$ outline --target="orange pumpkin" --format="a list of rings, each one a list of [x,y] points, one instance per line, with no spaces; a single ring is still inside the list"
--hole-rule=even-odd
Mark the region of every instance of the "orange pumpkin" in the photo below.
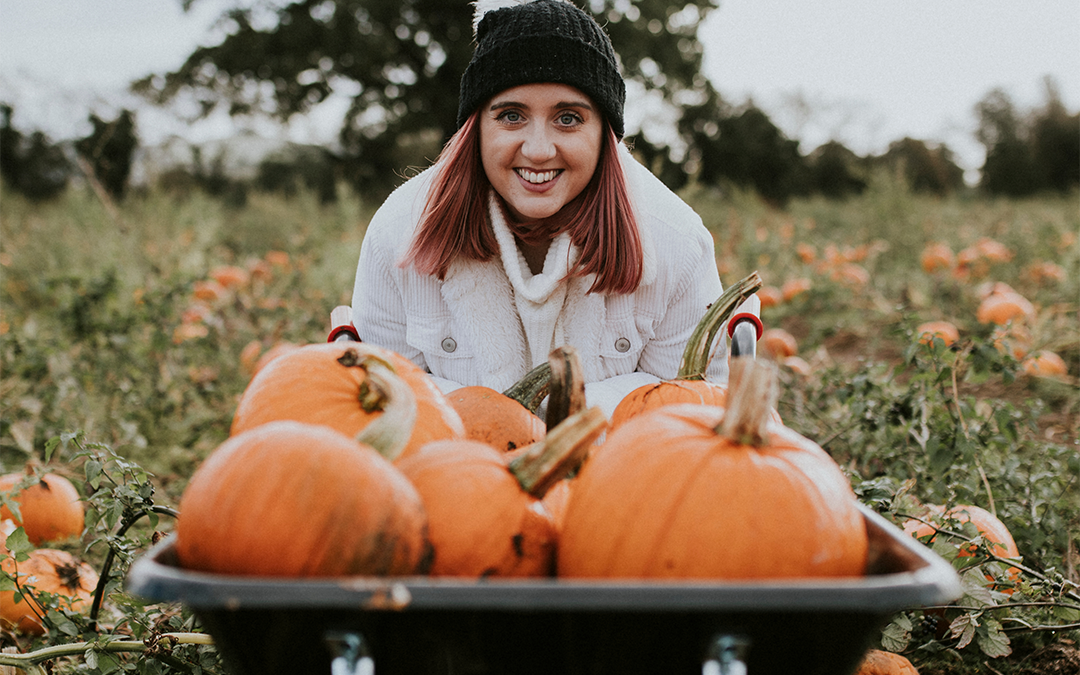
[[[810,280],[806,278],[795,278],[784,283],[781,287],[781,291],[782,297],[785,302],[790,302],[796,297],[810,290],[811,286]]]
[[[49,593],[59,595],[59,608],[80,612],[88,607],[98,581],[98,576],[91,566],[78,560],[66,551],[44,548],[30,551],[28,559],[16,563],[15,558],[5,556],[0,562],[0,568],[15,579],[23,596],[19,601],[15,601],[13,590],[0,591],[0,624],[28,634],[41,635],[46,632],[40,617],[45,611],[33,596],[39,593]]]
[[[0,504],[0,520],[9,519],[22,526],[31,542],[39,546],[46,542],[55,541],[81,536],[84,526],[84,508],[77,490],[68,479],[57,474],[49,473],[33,478],[32,469],[28,469],[28,473],[11,473],[0,476],[0,493],[17,503],[21,516],[20,520],[6,505]]]
[[[465,432],[462,420],[429,376],[412,362],[393,352],[364,343],[339,342],[305,345],[286,352],[270,361],[254,376],[242,395],[233,419],[231,434],[235,435],[271,421],[288,420],[328,426],[352,438],[382,413],[378,388],[369,386],[367,363],[385,363],[411,388],[416,400],[416,417],[409,440],[403,452],[411,452],[429,441],[463,437]]]
[[[765,330],[761,337],[760,343],[763,354],[777,361],[780,361],[787,357],[795,355],[798,350],[798,345],[796,339],[787,331],[781,328],[771,328]]]
[[[867,652],[854,675],[918,675],[918,671],[910,661],[902,655],[887,651],[871,649]]]
[[[981,323],[991,323],[999,325],[1003,325],[1015,320],[1029,320],[1035,317],[1035,311],[1032,303],[1018,293],[1014,292],[994,292],[983,299],[977,309],[976,318]]]
[[[990,552],[997,556],[1007,558],[1020,558],[1020,552],[1007,526],[995,516],[981,507],[963,504],[954,506],[946,511],[942,505],[927,505],[930,514],[942,519],[951,519],[963,524],[971,522],[987,542]],[[920,540],[929,537],[927,544],[932,543],[937,535],[937,530],[932,524],[913,519],[906,522],[903,527],[904,532]],[[976,553],[976,545],[961,547],[958,557],[970,557]],[[1019,569],[1010,566],[1007,573],[1014,582],[1019,580]],[[1010,595],[1013,589],[1001,589]],[[987,575],[987,581],[993,581],[993,576]]]
[[[611,418],[611,429],[617,428],[633,417],[663,406],[681,403],[693,403],[721,406],[725,405],[727,392],[724,386],[704,380],[704,374],[711,359],[710,349],[721,326],[741,303],[762,286],[760,276],[755,272],[731,286],[712,304],[699,322],[686,345],[676,379],[641,386],[633,390],[623,398],[613,411]]]
[[[772,420],[771,412],[775,395],[775,364],[738,358],[732,364],[728,409],[692,404],[667,406],[633,418],[612,432],[587,459],[576,476],[559,541],[558,572],[560,577],[607,578],[708,578],[741,579],[852,576],[864,574],[868,548],[865,523],[853,491],[841,469],[817,444]]]
[[[762,308],[777,306],[783,302],[783,296],[781,290],[774,286],[764,286],[756,292]]]
[[[572,416],[508,465],[507,456],[486,444],[468,440],[433,442],[398,461],[397,466],[419,492],[429,519],[429,534],[434,554],[430,574],[437,576],[459,576],[476,578],[549,576],[553,574],[557,534],[555,522],[539,500],[550,487],[577,466],[605,425],[605,415],[596,407]]]
[[[931,321],[922,323],[915,329],[919,342],[923,344],[930,344],[935,337],[941,339],[946,346],[950,346],[959,339],[959,331],[953,323],[942,320],[940,321]]]
[[[225,265],[216,267],[209,272],[210,277],[226,289],[246,285],[250,279],[250,275],[248,271],[241,267],[233,265]]]
[[[951,248],[946,244],[939,242],[934,242],[927,245],[923,250],[921,256],[921,265],[925,272],[932,273],[938,270],[949,270],[955,265],[955,257]]]
[[[529,445],[542,439],[546,430],[546,423],[535,412],[549,386],[550,366],[546,363],[529,373],[511,388],[504,392],[478,385],[462,387],[447,394],[448,403],[459,413],[464,425],[466,438],[488,444],[501,451],[508,452]]]
[[[543,496],[541,500],[545,508],[551,516],[557,531],[561,531],[565,519],[565,515],[569,500],[573,487],[573,478],[565,478],[555,483]]]
[[[428,563],[427,518],[416,490],[394,465],[372,448],[329,428],[291,421],[269,422],[228,438],[195,472],[182,496],[176,526],[176,551],[182,568],[223,574],[286,577],[318,577],[348,575],[409,575],[424,572]]]
[[[1068,369],[1064,359],[1057,354],[1047,350],[1040,350],[1031,355],[1022,362],[1023,372],[1028,375],[1038,377],[1060,377],[1068,375]]]

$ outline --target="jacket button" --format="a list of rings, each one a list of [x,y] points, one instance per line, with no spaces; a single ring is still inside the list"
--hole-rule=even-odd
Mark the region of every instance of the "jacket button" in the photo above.
[[[441,346],[444,352],[451,353],[455,351],[457,347],[456,341],[451,337],[445,337],[441,342]]]
[[[624,353],[630,350],[631,344],[629,340],[625,337],[621,337],[616,340],[615,344],[615,348],[619,353]]]

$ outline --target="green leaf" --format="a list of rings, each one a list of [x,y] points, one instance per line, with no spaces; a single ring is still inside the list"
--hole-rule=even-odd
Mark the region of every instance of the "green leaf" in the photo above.
[[[895,652],[899,652],[904,650],[910,642],[913,625],[909,617],[905,614],[899,614],[882,630],[881,639],[881,643],[884,649]]]
[[[9,551],[14,555],[16,562],[22,562],[28,559],[30,553],[34,550],[35,546],[29,541],[27,536],[23,527],[19,525],[6,539],[6,545]]]
[[[955,618],[950,625],[950,636],[955,639],[958,639],[957,649],[962,649],[972,642],[975,636],[977,624],[973,616],[966,613]]]
[[[982,652],[992,658],[1000,658],[1012,654],[1009,637],[1002,631],[1000,623],[993,619],[986,618],[977,633],[976,640]]]
[[[44,447],[44,460],[47,464],[49,462],[55,449],[60,445],[62,439],[58,436],[54,436],[47,440]]]

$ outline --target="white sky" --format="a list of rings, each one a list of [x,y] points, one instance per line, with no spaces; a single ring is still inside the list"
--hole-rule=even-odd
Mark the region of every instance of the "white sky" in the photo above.
[[[1041,105],[1044,99],[1043,77],[1053,76],[1068,110],[1080,110],[1080,0],[723,0],[702,27],[706,73],[729,101],[740,103],[750,98],[807,151],[834,137],[860,153],[882,152],[890,142],[905,136],[948,143],[967,169],[979,167],[983,151],[972,137],[975,126],[974,105],[994,87],[1004,88],[1022,110]],[[198,0],[192,13],[182,13],[178,0],[0,0],[0,100],[15,104],[18,129],[41,129],[58,139],[88,133],[87,116],[92,108],[103,116],[135,103],[119,94],[132,79],[177,67],[197,44],[214,42],[211,27],[221,0]],[[223,119],[187,131],[165,116],[140,112],[140,134],[145,144],[185,130],[196,139],[228,133]],[[329,141],[336,134],[335,111],[329,106],[290,131],[294,140]]]

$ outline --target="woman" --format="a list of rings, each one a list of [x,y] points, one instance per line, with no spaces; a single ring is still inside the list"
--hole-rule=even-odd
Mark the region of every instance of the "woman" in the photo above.
[[[592,18],[566,0],[495,2],[477,2],[475,54],[462,79],[457,131],[433,166],[398,188],[373,216],[362,244],[352,303],[353,321],[360,339],[398,352],[430,371],[444,391],[477,384],[504,391],[561,344],[576,347],[585,370],[587,400],[610,413],[621,398],[639,385],[675,377],[685,344],[696,323],[722,290],[715,263],[712,238],[695,212],[632,157],[622,143],[625,88],[609,38]],[[726,381],[726,358],[721,345],[706,376],[712,381]]]

